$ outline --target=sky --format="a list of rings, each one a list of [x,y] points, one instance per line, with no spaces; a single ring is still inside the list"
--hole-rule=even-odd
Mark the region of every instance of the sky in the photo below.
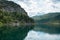
[[[60,12],[60,0],[10,0],[13,1],[18,4],[23,8],[24,8],[26,12],[27,12],[30,17],[37,15],[48,14],[46,13],[53,12]]]

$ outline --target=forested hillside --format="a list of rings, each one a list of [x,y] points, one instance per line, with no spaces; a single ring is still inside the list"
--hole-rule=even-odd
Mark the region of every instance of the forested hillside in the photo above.
[[[4,24],[9,23],[7,24],[17,23],[21,24],[19,23],[32,23],[33,21],[33,19],[28,16],[27,13],[26,11],[25,13],[25,10],[15,3],[11,1],[0,1],[0,23]]]
[[[32,23],[34,23],[34,20],[28,16],[26,11],[19,5],[11,1],[4,0],[0,0],[0,40],[23,40],[27,35],[27,34],[29,31],[30,30],[33,28]]]
[[[39,23],[51,23],[58,22],[59,24],[60,20],[60,12],[56,12],[52,13],[49,13],[44,15],[38,16],[33,17],[36,22]]]

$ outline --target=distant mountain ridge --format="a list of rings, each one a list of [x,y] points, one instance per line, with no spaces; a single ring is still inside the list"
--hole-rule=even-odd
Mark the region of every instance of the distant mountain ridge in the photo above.
[[[45,23],[55,21],[59,20],[60,22],[59,18],[60,20],[60,12],[55,12],[53,13],[49,13],[41,16],[37,16],[33,17],[35,21],[39,22],[40,23]]]
[[[55,13],[50,13],[40,16],[42,15],[33,17],[35,21],[36,25],[35,30],[40,31],[41,31],[52,34],[60,34],[60,12],[53,12]]]

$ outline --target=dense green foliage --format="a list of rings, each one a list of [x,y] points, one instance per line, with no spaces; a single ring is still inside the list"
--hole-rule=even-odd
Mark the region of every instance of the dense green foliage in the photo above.
[[[3,23],[11,23],[12,21],[12,23],[16,22],[25,23],[29,23],[34,22],[32,18],[29,18],[26,14],[14,12],[4,12],[0,11],[0,22]]]
[[[32,23],[34,23],[34,20],[27,15],[27,12],[24,12],[26,11],[17,4],[11,1],[7,1],[1,0],[0,3],[0,40],[23,40],[26,36],[30,29],[31,30],[33,28]]]
[[[52,34],[60,34],[60,12],[55,12],[57,13],[50,13],[38,16],[33,17],[35,21],[36,25],[37,24],[35,28],[34,26],[34,30],[37,31],[41,31]]]
[[[54,23],[58,22],[59,24],[60,20],[60,12],[55,12],[57,13],[51,13],[40,16],[37,16],[33,17],[36,22],[41,23]]]
[[[24,25],[26,23],[29,23],[27,25],[30,23],[31,24],[34,22],[32,18],[29,18],[26,14],[14,12],[6,12],[0,11],[0,40],[23,40],[26,36],[29,30],[30,30],[34,27],[30,25],[28,26]],[[18,23],[23,24],[23,25],[19,26],[17,26],[17,25],[13,27],[12,25],[14,25],[11,23]],[[10,27],[9,24],[12,24]],[[5,26],[5,24],[6,24],[6,25]],[[8,25],[8,26],[7,27],[7,25]]]

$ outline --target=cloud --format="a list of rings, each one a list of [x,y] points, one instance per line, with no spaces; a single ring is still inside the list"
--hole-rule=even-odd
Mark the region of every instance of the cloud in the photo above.
[[[53,12],[60,12],[60,3],[55,3],[57,4],[53,3],[58,1],[60,0],[55,1],[57,0],[52,1],[54,0],[37,0],[39,1],[35,0],[11,0],[13,1],[20,5],[21,5],[21,7],[25,9],[29,16],[34,16],[38,14],[38,12],[42,13],[42,12],[46,13]]]
[[[54,8],[53,11],[56,12],[60,12],[60,0],[51,0],[52,6]]]
[[[60,0],[52,0],[52,2],[56,3],[60,3]]]
[[[33,31],[30,31],[25,39],[26,40],[60,40],[60,35],[48,34],[49,33],[38,32],[31,30]]]

